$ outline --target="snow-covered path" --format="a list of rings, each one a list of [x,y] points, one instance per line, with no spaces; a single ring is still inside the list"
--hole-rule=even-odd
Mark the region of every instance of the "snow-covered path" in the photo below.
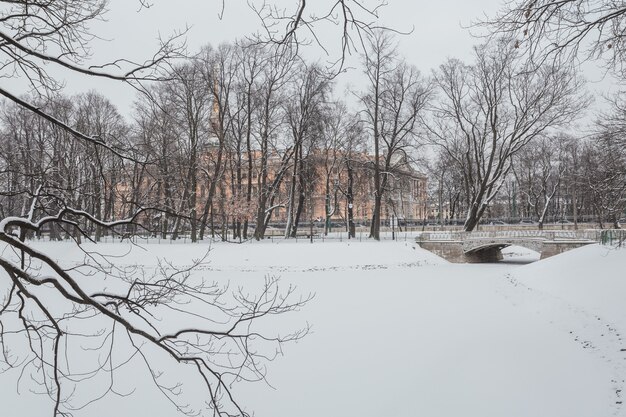
[[[381,416],[572,417],[626,416],[626,409],[620,403],[626,375],[626,343],[621,339],[626,323],[626,250],[612,251],[595,245],[532,264],[465,265],[449,264],[407,242],[361,243],[261,243],[240,245],[216,244],[209,256],[210,262],[200,268],[197,274],[242,285],[256,286],[266,274],[279,275],[284,283],[295,283],[301,293],[315,292],[315,298],[301,312],[277,318],[273,325],[286,331],[311,323],[314,332],[298,343],[286,346],[285,355],[269,365],[268,384],[240,384],[236,390],[247,410],[260,417],[377,417]],[[131,397],[112,399],[106,406],[116,408],[115,416],[176,417],[174,407],[146,388]],[[132,250],[130,262],[153,266],[157,258],[166,257],[183,266],[204,253],[199,245],[146,245],[147,251]],[[9,417],[46,415],[43,400],[31,403],[32,410],[0,414]],[[13,390],[0,391],[0,403],[16,408],[20,399]],[[68,263],[67,246],[44,243],[40,245]],[[75,416],[103,416],[101,403],[77,412]],[[12,383],[0,377],[3,386]]]

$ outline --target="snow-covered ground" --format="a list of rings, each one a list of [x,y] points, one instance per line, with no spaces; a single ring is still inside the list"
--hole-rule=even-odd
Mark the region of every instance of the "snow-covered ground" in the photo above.
[[[621,335],[626,331],[626,251],[593,245],[530,264],[538,255],[519,248],[508,248],[503,264],[464,265],[450,264],[410,242],[320,242],[314,243],[278,241],[240,244],[214,244],[205,263],[195,273],[211,279],[254,287],[268,274],[279,275],[284,283],[295,283],[302,294],[315,293],[315,298],[300,312],[276,318],[275,327],[287,331],[310,324],[313,332],[297,343],[285,346],[284,356],[269,364],[268,383],[241,384],[234,389],[249,412],[260,417],[377,417],[381,416],[572,417],[626,416],[626,408],[621,404],[626,375],[626,344]],[[140,387],[133,395],[98,403],[76,412],[74,416],[130,416],[177,417],[174,407],[147,387]],[[204,255],[207,246],[150,244],[131,248],[128,256],[115,262],[154,266],[159,258],[166,258],[177,265],[187,265]],[[27,391],[17,395],[12,374],[0,376],[0,415],[10,417],[51,415],[45,399],[33,400]],[[38,243],[38,247],[69,265],[80,258],[70,244]],[[105,244],[99,249],[111,253],[127,253],[128,246]]]

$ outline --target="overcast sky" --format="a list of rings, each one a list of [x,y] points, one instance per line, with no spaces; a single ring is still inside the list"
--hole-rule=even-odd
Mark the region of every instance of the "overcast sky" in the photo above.
[[[190,53],[208,43],[215,45],[244,37],[261,28],[260,20],[248,6],[246,0],[227,0],[223,17],[219,19],[221,0],[153,0],[153,7],[138,12],[139,0],[110,0],[109,11],[106,15],[107,21],[92,25],[95,32],[104,39],[93,41],[93,62],[104,62],[122,56],[135,59],[149,57],[158,45],[157,36],[165,37],[188,27],[187,42]],[[462,25],[466,25],[484,12],[496,12],[501,0],[463,0],[431,1],[389,0],[389,5],[380,11],[382,23],[402,31],[413,31],[405,36],[399,36],[401,53],[424,73],[428,73],[448,57],[470,58],[472,44],[478,43]],[[76,76],[66,80],[68,92],[105,88],[107,95],[122,109],[128,109],[134,95],[132,90],[122,85]],[[337,59],[339,35],[330,26],[322,26],[319,31],[325,47],[329,50],[330,56],[325,55],[321,48],[309,48],[308,55],[323,60]],[[309,3],[310,10],[322,11],[331,0],[318,0]],[[274,2],[293,11],[297,5],[297,0],[279,0]],[[354,69],[343,76],[342,83],[349,83],[352,78],[358,79],[360,70]],[[347,62],[353,67],[357,65],[357,57]]]
[[[139,0],[110,0],[109,11],[106,15],[107,21],[92,25],[95,33],[104,38],[93,43],[93,61],[99,63],[122,56],[137,59],[150,57],[158,45],[157,39],[159,35],[165,37],[189,27],[187,42],[190,53],[208,43],[215,45],[248,35],[261,28],[259,19],[248,6],[246,0],[226,0],[223,18],[219,18],[222,0],[152,0],[153,7],[139,11]],[[502,0],[450,0],[442,1],[388,0],[389,5],[380,11],[382,23],[402,31],[413,31],[405,36],[399,36],[401,52],[409,62],[417,66],[424,74],[428,74],[448,57],[455,57],[471,61],[472,46],[481,41],[473,37],[466,27],[481,16],[495,14],[502,4]],[[135,92],[131,89],[120,84],[74,76],[66,81],[68,93],[91,89],[102,90],[125,113],[129,113]],[[336,59],[338,49],[338,37],[331,27],[319,27],[318,33],[331,54],[327,57],[320,48],[308,51],[308,55],[324,60]],[[612,83],[601,79],[600,72],[592,68],[585,73],[591,82],[590,90],[599,89],[605,92],[611,88]],[[341,76],[340,84],[345,85],[359,80],[360,70],[354,69]],[[309,3],[310,10],[323,11],[332,0],[317,0]],[[294,10],[297,6],[297,0],[275,0],[279,5]],[[357,58],[353,57],[347,64],[354,67],[358,64]],[[262,0],[249,0],[258,4]]]
[[[206,43],[215,44],[245,36],[260,28],[259,20],[248,6],[246,0],[227,0],[223,17],[219,19],[221,0],[181,0],[177,1],[153,0],[153,7],[136,14],[138,0],[110,0],[109,21],[97,29],[113,40],[107,48],[111,51],[120,51],[119,46],[135,54],[149,45],[159,32],[164,36],[187,26],[191,27],[188,37],[189,46],[193,50]],[[467,25],[485,12],[494,14],[502,0],[452,0],[440,1],[388,0],[390,4],[380,10],[382,24],[404,31],[414,29],[412,33],[402,38],[405,53],[415,64],[430,67],[436,65],[446,57],[466,55],[472,45],[476,42],[461,25]],[[309,11],[324,12],[334,0],[316,0],[308,3]],[[332,34],[332,28],[322,26],[319,34],[331,48],[331,40],[338,41]],[[273,0],[274,4],[295,11],[297,0]],[[369,0],[364,4],[373,4],[376,0]],[[250,0],[259,5],[261,0]]]

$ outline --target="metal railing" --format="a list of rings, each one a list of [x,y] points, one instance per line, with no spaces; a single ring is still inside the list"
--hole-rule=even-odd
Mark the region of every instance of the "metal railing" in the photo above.
[[[601,231],[599,240],[602,245],[618,246],[619,247],[626,246],[626,230],[616,229],[609,230],[605,230]]]

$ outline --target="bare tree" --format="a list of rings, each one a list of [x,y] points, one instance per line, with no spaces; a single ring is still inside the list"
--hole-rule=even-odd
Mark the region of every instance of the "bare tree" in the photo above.
[[[380,240],[381,208],[387,186],[391,184],[389,179],[397,165],[405,164],[415,145],[419,118],[430,98],[431,91],[415,67],[409,65],[397,58],[392,38],[386,32],[377,32],[369,41],[369,50],[364,56],[364,69],[368,79],[367,89],[359,95],[363,110],[365,124],[371,132],[374,149],[373,162],[374,184],[374,205],[370,237]]]
[[[339,204],[339,197],[343,195],[347,198],[346,205],[349,213],[346,213],[345,219],[348,225],[349,237],[354,237],[354,217],[352,212],[354,175],[352,171],[348,171],[344,182],[344,169],[350,170],[352,166],[349,157],[354,157],[353,153],[356,147],[355,132],[351,132],[350,116],[344,103],[339,101],[328,103],[318,150],[316,156],[318,171],[317,176],[321,175],[323,182],[324,216],[324,231],[326,235],[332,228],[331,218],[336,215],[343,216],[344,213],[338,213]]]
[[[296,149],[289,144],[280,141],[279,134],[285,123],[284,107],[279,105],[284,96],[284,87],[288,82],[295,61],[291,51],[272,48],[269,52],[260,77],[259,104],[257,108],[258,131],[257,136],[259,155],[257,167],[259,173],[257,177],[257,199],[256,226],[254,236],[257,240],[264,238],[266,228],[275,209],[285,204],[274,204]]]
[[[283,337],[263,336],[255,331],[255,323],[263,318],[297,309],[310,298],[293,298],[293,289],[278,291],[276,279],[269,278],[258,296],[251,296],[241,291],[229,295],[222,285],[194,279],[188,270],[162,264],[151,277],[141,269],[130,270],[115,267],[106,256],[85,251],[85,264],[68,268],[14,236],[24,229],[36,231],[52,223],[76,227],[72,215],[110,227],[122,225],[132,219],[106,223],[98,221],[87,213],[65,208],[51,216],[36,215],[43,199],[37,193],[26,217],[7,217],[1,223],[0,241],[20,251],[22,255],[2,255],[0,265],[9,281],[3,287],[0,323],[0,339],[4,355],[0,359],[3,369],[20,368],[50,397],[53,416],[63,416],[84,408],[93,402],[117,394],[116,377],[126,367],[136,368],[143,363],[155,387],[182,412],[188,415],[210,413],[220,416],[247,415],[233,396],[230,385],[237,380],[262,380],[265,376],[264,363],[274,357],[283,343],[303,337],[307,329]],[[188,403],[183,394],[185,386],[197,383],[198,378],[184,379],[184,369],[194,369],[206,392],[204,400]],[[162,374],[166,370],[179,368],[179,376],[173,378]],[[167,325],[164,316],[184,325],[176,328]],[[107,277],[107,284],[96,289],[93,285]],[[26,268],[21,267],[19,257],[26,260]],[[87,320],[92,324],[87,330],[83,323]],[[259,346],[254,339],[267,341]]]
[[[449,219],[453,220],[457,219],[458,214],[462,212],[463,208],[464,193],[463,182],[463,174],[455,162],[445,150],[439,149],[437,156],[429,171],[433,173],[434,178],[439,178],[440,182],[440,190],[441,202],[439,205],[439,212],[443,213],[442,207],[444,204],[448,206]]]
[[[397,53],[396,48],[389,35],[381,32],[377,32],[369,38],[371,51],[364,55],[364,69],[368,79],[368,90],[360,95],[360,99],[363,103],[367,121],[367,127],[371,132],[374,148],[374,180],[375,206],[372,221],[370,236],[378,240],[380,227],[380,209],[382,198],[380,194],[382,188],[380,162],[381,155],[380,142],[380,124],[384,78],[393,68]]]
[[[88,173],[86,180],[92,185],[86,189],[86,198],[92,200],[85,204],[85,209],[91,213],[97,218],[114,218],[116,211],[116,202],[120,199],[117,191],[125,179],[123,171],[124,167],[124,160],[107,149],[94,144],[90,144],[84,155],[83,163],[89,166],[86,169]],[[100,138],[116,148],[121,149],[125,147],[130,148],[130,144],[128,140],[128,127],[112,103],[99,93],[94,91],[78,96],[76,102],[76,129],[92,136]],[[95,224],[94,240],[99,241],[105,229]],[[133,201],[139,201],[138,195],[134,195]]]
[[[621,133],[610,128],[610,123],[600,124],[600,131],[594,139],[589,142],[583,153],[583,173],[582,177],[585,186],[592,197],[591,201],[602,225],[604,221],[608,221],[616,228],[620,227],[619,220],[626,209],[626,153],[623,146],[623,137]]]
[[[618,145],[622,147],[626,147],[626,92],[622,91],[618,92],[608,99],[609,105],[610,105],[609,110],[600,116],[596,123],[599,131],[611,132],[612,140]]]
[[[253,151],[253,122],[260,101],[257,98],[260,87],[258,83],[261,76],[263,63],[265,58],[262,48],[249,43],[243,43],[238,49],[241,63],[240,67],[240,82],[237,96],[242,103],[237,112],[239,123],[233,125],[242,127],[236,130],[241,133],[236,137],[241,135],[245,136],[246,174],[245,205],[250,212],[253,208],[253,201],[252,197],[253,183],[253,178],[257,176],[254,169],[255,155]],[[243,230],[243,238],[247,240],[248,236],[249,221],[252,215],[247,215],[244,221]]]
[[[554,198],[561,186],[562,178],[567,166],[565,159],[565,143],[571,139],[564,137],[541,136],[526,146],[514,157],[513,172],[519,187],[520,194],[524,196],[527,205],[534,213],[538,221],[538,228],[542,230],[549,210],[554,204]]]
[[[151,224],[151,228],[164,239],[168,237],[176,218],[181,213],[177,213],[175,201],[179,200],[178,190],[182,188],[178,183],[180,177],[177,173],[177,168],[181,166],[181,159],[178,144],[178,136],[176,126],[171,120],[170,110],[174,107],[171,103],[172,99],[166,84],[159,84],[149,88],[149,96],[140,95],[134,106],[134,122],[132,127],[135,147],[144,154],[149,163],[146,175],[154,185],[153,189],[147,189],[141,199],[146,204],[159,210],[153,219],[155,224]],[[140,181],[132,181],[133,188],[146,189],[145,185]]]
[[[569,204],[571,207],[571,214],[574,224],[574,228],[578,228],[579,217],[583,210],[589,197],[586,193],[582,192],[582,177],[580,172],[581,160],[581,150],[583,146],[583,140],[575,138],[567,141],[563,150],[564,156],[563,160],[565,167],[562,181],[566,195],[569,196]]]
[[[356,228],[355,219],[359,209],[354,206],[358,203],[366,205],[366,201],[357,201],[358,191],[366,189],[370,182],[367,161],[362,157],[366,156],[363,123],[356,114],[347,114],[346,108],[340,103],[336,103],[331,110],[331,116],[326,124],[326,133],[325,137],[330,138],[332,148],[338,148],[339,155],[336,155],[336,151],[332,151],[331,166],[334,170],[336,162],[335,158],[339,157],[339,179],[337,187],[340,193],[345,197],[347,210],[346,216],[349,238],[356,238]],[[331,213],[327,210],[327,219]],[[332,169],[326,171],[332,174]],[[339,143],[333,144],[337,139]]]
[[[179,233],[182,219],[186,217],[190,220],[191,241],[196,242],[198,235],[198,214],[197,216],[199,159],[205,148],[207,142],[210,105],[209,91],[204,80],[202,68],[195,62],[176,67],[173,74],[174,80],[168,82],[168,92],[172,98],[170,114],[178,129],[180,144],[179,146],[183,153],[183,159],[181,166],[185,169],[182,195],[177,209],[177,213],[185,213],[185,217],[181,216],[177,217],[172,236],[173,240],[177,238]]]
[[[538,64],[544,63],[547,59],[570,60],[603,59],[609,68],[623,72],[626,47],[622,34],[626,28],[626,5],[623,1],[600,0],[516,0],[506,4],[498,14],[479,23],[478,26],[485,26],[496,36],[506,35],[514,40],[513,46],[528,54]]]
[[[234,87],[240,62],[233,45],[221,44],[215,52],[205,47],[202,61],[205,86],[211,93],[210,135],[213,139],[209,146],[207,167],[202,167],[209,184],[201,219],[200,238],[203,239],[209,216],[213,211],[213,200],[218,185],[224,174],[224,153],[227,146],[232,146],[234,138],[232,134],[233,125],[240,110],[231,105]],[[241,192],[241,161],[238,160],[238,176],[234,182],[238,184],[237,194]],[[236,141],[239,145],[237,154],[241,156],[241,141]]]
[[[270,3],[262,2],[260,6],[253,2],[249,3],[260,19],[263,24],[263,31],[255,37],[258,41],[286,46],[297,49],[302,44],[308,44],[313,42],[328,53],[326,47],[318,36],[319,31],[336,31],[335,39],[340,39],[341,53],[336,62],[335,74],[340,72],[347,56],[355,51],[363,49],[364,39],[370,36],[379,29],[391,29],[378,26],[374,23],[378,18],[379,10],[386,5],[386,1],[376,1],[366,4],[357,0],[334,0],[327,4],[322,5],[304,0],[299,0],[294,8],[279,8]]]
[[[581,93],[582,85],[580,79],[570,67],[559,65],[542,66],[535,71],[528,71],[518,59],[515,49],[509,47],[509,43],[502,40],[494,44],[480,46],[475,49],[475,64],[468,65],[454,59],[446,62],[434,76],[441,95],[428,126],[434,144],[443,148],[462,171],[467,210],[464,228],[469,231],[474,229],[502,186],[511,168],[512,157],[534,138],[551,128],[571,121],[586,106],[588,99]]]
[[[180,56],[182,49],[177,43],[180,34],[162,42],[159,50],[150,58],[142,63],[124,59],[98,65],[83,66],[83,62],[89,55],[89,43],[94,37],[88,25],[94,20],[101,18],[106,9],[107,0],[89,0],[78,2],[70,0],[48,1],[2,0],[3,8],[0,17],[0,48],[2,73],[5,78],[19,75],[28,80],[32,89],[42,95],[48,95],[60,89],[62,83],[47,72],[47,64],[70,72],[126,82],[136,89],[142,90],[144,81],[164,79],[163,71],[171,59]],[[102,144],[104,140],[87,135],[66,125],[27,100],[1,87],[0,94],[46,119],[50,122],[68,130],[81,139]],[[107,70],[121,68],[118,73]]]
[[[318,65],[307,65],[303,63],[298,68],[297,75],[291,80],[289,97],[286,101],[285,112],[288,126],[293,142],[294,153],[292,173],[289,188],[289,199],[287,205],[288,215],[285,236],[290,237],[296,236],[300,219],[304,209],[307,189],[311,187],[314,177],[311,167],[312,149],[317,146],[316,142],[320,137],[321,123],[325,116],[323,107],[328,99],[331,85],[329,78]]]

